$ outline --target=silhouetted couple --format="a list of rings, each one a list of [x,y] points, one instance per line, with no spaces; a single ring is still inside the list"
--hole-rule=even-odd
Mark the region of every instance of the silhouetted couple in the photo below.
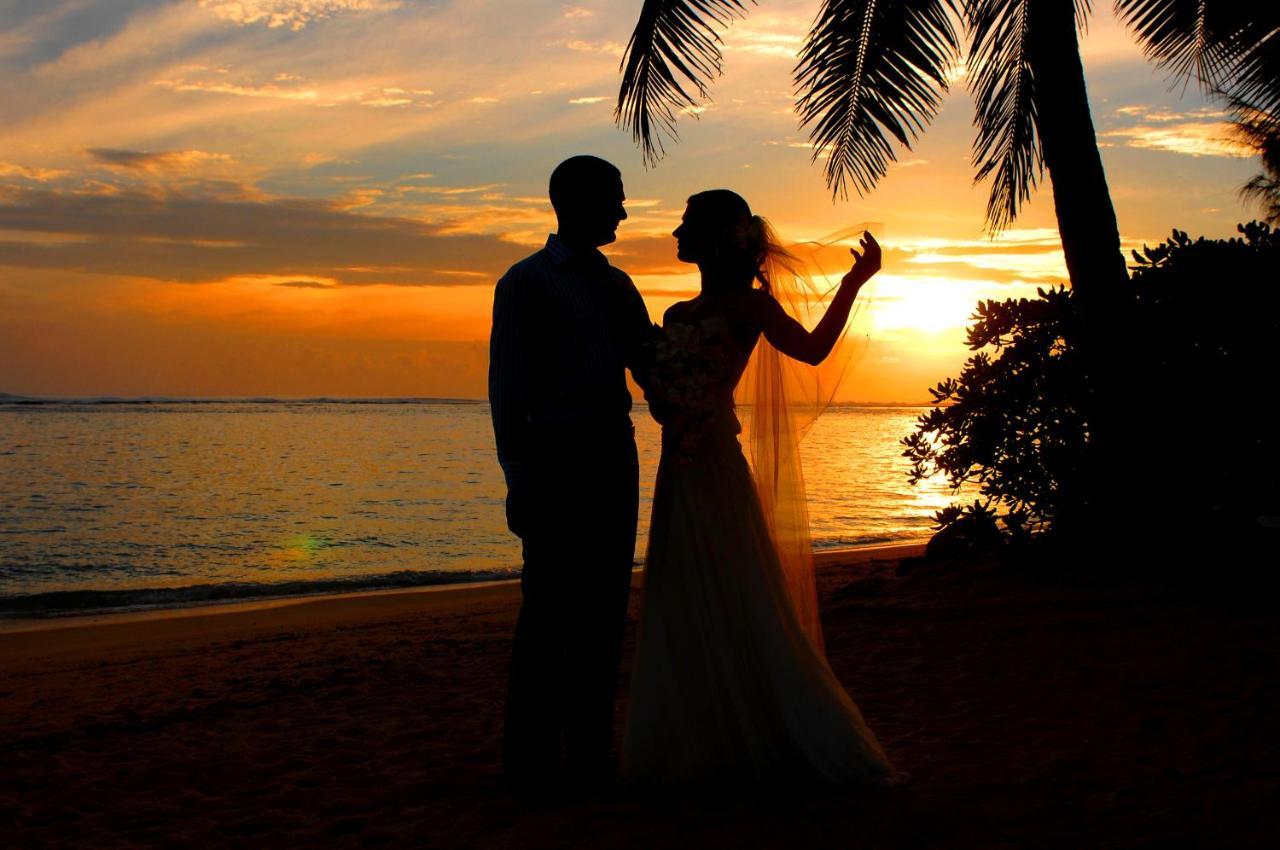
[[[507,483],[507,521],[523,543],[522,603],[513,648],[505,726],[504,775],[516,795],[541,796],[609,787],[617,774],[627,786],[689,787],[800,781],[890,784],[900,779],[825,660],[822,643],[786,359],[817,365],[837,346],[860,286],[879,269],[880,249],[868,234],[821,321],[810,332],[787,311],[802,300],[803,269],[741,197],[724,189],[693,194],[675,235],[677,256],[701,271],[701,294],[671,306],[657,328],[631,279],[599,253],[627,217],[620,171],[599,157],[573,156],[550,175],[550,199],[559,224],[542,249],[512,267],[496,285],[489,384],[498,455]],[[645,567],[642,608],[618,768],[610,760],[615,701],[636,536],[639,473],[625,369],[644,390],[652,414],[663,427]],[[749,417],[750,467],[740,443],[735,387]]]

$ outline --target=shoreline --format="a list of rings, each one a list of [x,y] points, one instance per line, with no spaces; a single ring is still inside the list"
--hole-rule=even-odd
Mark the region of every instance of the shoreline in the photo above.
[[[520,578],[498,580],[427,585],[413,587],[288,595],[239,601],[197,603],[184,606],[31,617],[0,618],[0,635],[8,635],[76,628],[84,628],[240,614],[251,614],[289,607],[323,603],[342,605],[344,601],[383,599],[381,604],[399,608],[425,595],[465,594],[470,596],[479,591],[488,599],[514,594]],[[820,569],[836,564],[848,564],[877,559],[899,559],[924,553],[925,542],[915,543],[890,543],[815,551],[815,566]],[[633,572],[633,587],[640,587],[644,569],[635,568]]]

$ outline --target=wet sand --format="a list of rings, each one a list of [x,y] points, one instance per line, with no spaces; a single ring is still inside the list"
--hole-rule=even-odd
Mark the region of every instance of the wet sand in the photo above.
[[[489,848],[887,847],[1044,848],[1271,847],[1280,834],[1280,627],[1273,606],[1180,586],[1027,576],[993,564],[898,571],[901,550],[828,557],[819,572],[830,661],[898,767],[913,774],[910,786],[887,792],[837,791],[821,796],[643,800],[616,793],[544,808],[512,800],[499,789],[501,709],[519,589],[513,584],[365,594],[6,625],[0,640],[0,835],[13,847],[398,847]],[[635,592],[627,654],[634,640]]]

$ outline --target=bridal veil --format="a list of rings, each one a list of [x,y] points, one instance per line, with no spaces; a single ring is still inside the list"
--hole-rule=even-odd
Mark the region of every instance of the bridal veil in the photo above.
[[[855,303],[854,310],[831,354],[816,367],[786,357],[761,336],[735,393],[753,475],[767,525],[775,543],[791,601],[805,633],[820,654],[825,654],[818,608],[815,569],[799,443],[811,426],[833,401],[851,366],[865,353],[869,339],[869,313],[864,296]],[[756,285],[768,290],[789,315],[811,331],[825,313],[851,258],[845,246],[876,225],[861,224],[813,241],[783,246],[767,223],[760,220],[769,246]]]

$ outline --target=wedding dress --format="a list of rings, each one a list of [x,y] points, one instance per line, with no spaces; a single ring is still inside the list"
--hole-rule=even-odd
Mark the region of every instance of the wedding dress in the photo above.
[[[817,629],[807,632],[788,587],[775,538],[738,436],[742,430],[732,396],[749,358],[724,317],[677,323],[670,314],[659,339],[648,391],[651,410],[663,427],[642,593],[643,604],[626,717],[620,773],[628,784],[666,786],[817,782],[891,785],[901,780],[854,703],[827,664]],[[816,627],[816,593],[812,617]]]

